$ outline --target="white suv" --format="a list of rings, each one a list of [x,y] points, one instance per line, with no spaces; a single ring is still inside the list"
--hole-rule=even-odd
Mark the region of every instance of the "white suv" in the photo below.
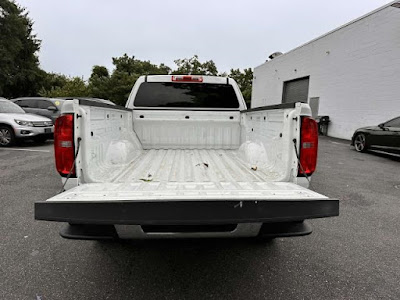
[[[42,143],[53,136],[54,129],[53,128],[53,122],[48,118],[32,114],[28,114],[20,107],[11,101],[4,99],[0,99],[0,146],[10,146],[14,144],[17,139],[31,139]]]

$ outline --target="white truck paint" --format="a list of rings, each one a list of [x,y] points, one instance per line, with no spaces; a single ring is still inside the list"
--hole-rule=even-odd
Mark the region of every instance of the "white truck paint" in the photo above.
[[[136,96],[141,85],[146,82],[171,82],[171,76],[142,76],[137,81],[130,95],[125,108],[88,105],[79,100],[65,101],[62,114],[72,113],[76,116],[74,126],[75,145],[81,144],[75,161],[76,178],[70,179],[69,189],[43,202],[36,203],[36,219],[59,221],[69,221],[79,233],[71,229],[62,236],[73,238],[92,238],[85,231],[79,232],[79,226],[111,225],[118,238],[252,236],[258,235],[265,220],[273,223],[287,221],[299,223],[306,218],[338,215],[338,202],[307,189],[308,181],[298,176],[298,162],[293,141],[300,147],[300,117],[310,115],[309,105],[297,103],[291,107],[276,107],[252,111],[248,110],[238,87],[234,80],[220,77],[202,76],[202,85],[224,84],[232,86],[239,103],[239,108],[202,108],[190,109],[182,107],[169,108],[165,107],[149,108],[135,106]],[[315,211],[305,212],[300,216],[295,216],[291,213],[265,217],[252,215],[260,213],[262,205],[276,203],[284,205],[308,205],[312,203],[323,206]],[[111,217],[116,206],[129,206],[142,205],[143,215],[160,214],[152,220],[150,215],[146,220],[131,216],[140,208],[134,208],[122,218],[128,208],[117,209],[116,216]],[[227,205],[236,212],[255,209],[254,213],[229,217],[226,209],[204,208],[202,205]],[[110,206],[110,214],[96,219],[91,219],[100,206]],[[180,213],[164,220],[163,209],[169,210],[168,202],[178,207],[170,213],[182,209]],[[201,216],[191,219],[189,210],[198,205]],[[232,230],[219,231],[218,225],[231,224],[237,226]],[[182,231],[182,226],[201,226],[208,227],[196,227],[188,232],[187,228]],[[296,235],[295,231],[271,236]],[[217,212],[225,217],[207,218]],[[147,209],[144,205],[154,205],[156,212]],[[70,214],[61,208],[72,209],[77,212]],[[159,226],[146,231],[143,226]],[[214,231],[207,228],[213,225],[217,226]],[[164,231],[163,227],[176,226]]]

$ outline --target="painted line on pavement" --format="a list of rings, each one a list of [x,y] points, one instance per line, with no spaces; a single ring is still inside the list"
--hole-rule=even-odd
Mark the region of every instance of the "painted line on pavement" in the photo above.
[[[22,151],[35,152],[41,152],[48,153],[51,151],[49,150],[42,150],[30,149],[26,149],[10,148],[0,148],[0,150],[18,151]]]

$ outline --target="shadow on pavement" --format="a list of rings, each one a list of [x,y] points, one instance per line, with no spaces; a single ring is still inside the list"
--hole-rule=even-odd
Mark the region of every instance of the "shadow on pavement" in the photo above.
[[[32,140],[17,140],[17,141],[14,147],[21,147],[19,148],[26,147],[38,147],[42,146],[53,145],[53,142],[55,141],[49,139],[42,143],[36,142]]]
[[[109,268],[105,279],[97,282],[112,282],[118,286],[114,291],[118,291],[112,296],[116,299],[125,299],[127,295],[135,295],[141,298],[155,299],[160,297],[171,298],[201,298],[205,295],[213,295],[215,299],[226,298],[231,295],[254,295],[254,288],[260,285],[266,273],[272,276],[265,280],[274,280],[273,272],[269,272],[268,269],[279,269],[280,262],[279,258],[281,254],[276,241],[263,242],[250,239],[188,239],[184,240],[155,240],[111,242],[95,242],[94,247],[95,252],[101,256],[97,264],[93,260],[93,266],[97,266],[99,273],[104,268]],[[256,258],[263,257],[263,262]],[[263,264],[270,259],[270,264]],[[242,288],[245,282],[247,288]],[[107,267],[103,264],[107,260]],[[116,283],[115,278],[120,278]]]
[[[366,152],[366,153],[380,157],[389,159],[395,161],[400,162],[400,155],[396,154],[392,154],[379,151],[370,150]]]

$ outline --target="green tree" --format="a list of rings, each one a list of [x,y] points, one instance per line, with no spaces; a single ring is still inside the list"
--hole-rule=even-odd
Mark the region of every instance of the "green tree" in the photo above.
[[[120,57],[113,57],[112,60],[115,68],[108,82],[108,99],[109,99],[120,105],[124,105],[136,80],[142,75],[168,75],[172,70],[167,66],[163,64],[157,65],[153,64],[149,61],[142,61],[137,59],[133,56],[124,55]]]
[[[90,79],[95,78],[93,77],[102,78],[104,77],[107,78],[109,77],[109,72],[107,68],[103,66],[95,65],[92,69],[92,73]]]
[[[170,74],[172,70],[171,69],[171,68],[162,63],[158,66],[158,71],[157,71],[158,73],[156,74],[161,75],[166,75]]]
[[[120,71],[115,70],[110,78],[108,95],[110,96],[107,98],[119,105],[124,106],[126,102],[134,84],[140,75],[138,74],[130,74],[126,72]]]
[[[64,75],[56,73],[46,73],[46,72],[42,70],[41,82],[40,83],[41,88],[38,94],[40,95],[45,93],[46,91],[50,91],[50,90],[63,87],[68,81],[70,79]]]
[[[130,57],[126,53],[120,57],[113,57],[112,61],[115,68],[110,78],[109,85],[109,99],[117,104],[121,105],[125,105],[126,101],[133,86],[139,76],[142,75],[143,70],[141,61],[135,60],[134,56]],[[149,67],[150,63],[146,66]]]
[[[71,77],[73,78],[68,78],[66,83],[63,86],[59,86],[53,87],[49,90],[42,90],[41,92],[41,96],[48,97],[86,97],[90,96],[90,94],[87,86],[85,82],[82,78],[78,77]]]
[[[219,73],[215,64],[212,60],[207,61],[203,63],[200,62],[197,55],[195,55],[191,58],[178,59],[174,61],[177,66],[177,69],[172,72],[172,74],[179,74],[186,75],[184,74],[193,75],[213,75],[215,76]]]
[[[108,70],[106,67],[97,65],[92,68],[92,73],[88,81],[88,93],[93,97],[107,99],[111,96],[109,95],[110,91],[110,75]]]
[[[251,68],[248,68],[243,70],[243,72],[240,71],[240,69],[231,69],[230,72],[229,77],[233,78],[237,83],[242,93],[248,107],[250,108],[250,107],[252,88],[253,72]]]
[[[136,60],[134,56],[130,57],[126,53],[120,57],[113,57],[112,60],[115,67],[115,71],[124,72],[130,75],[134,74],[139,75],[159,75],[168,74],[172,71],[169,67],[163,64],[157,65],[153,64],[149,61],[142,61],[137,59]]]
[[[0,92],[0,96],[11,98],[20,96],[37,95],[45,73],[40,70],[37,54],[40,48],[41,41],[32,32],[33,21],[28,17],[28,12],[14,2],[9,0],[0,0]]]

